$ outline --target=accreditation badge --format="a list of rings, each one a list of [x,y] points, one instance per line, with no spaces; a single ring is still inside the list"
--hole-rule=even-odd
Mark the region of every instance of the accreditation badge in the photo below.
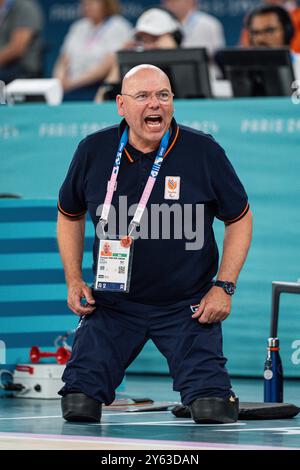
[[[94,289],[98,291],[125,292],[124,293],[129,292],[131,275],[134,239],[130,236],[130,243],[123,243],[124,238],[120,237],[116,239],[110,239],[109,237],[104,239],[99,239],[99,249]]]

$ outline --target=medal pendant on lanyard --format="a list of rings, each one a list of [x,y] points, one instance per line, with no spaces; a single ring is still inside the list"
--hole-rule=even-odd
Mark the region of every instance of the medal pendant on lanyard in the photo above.
[[[100,291],[125,292],[129,292],[131,276],[133,253],[134,238],[132,234],[135,229],[139,226],[161,167],[165,153],[167,149],[170,136],[170,131],[168,130],[162,139],[158,152],[149,177],[135,213],[129,227],[129,232],[127,236],[117,236],[111,237],[105,233],[104,229],[107,223],[115,186],[116,184],[121,162],[123,151],[128,141],[128,128],[126,128],[122,135],[108,187],[100,219],[100,223],[103,230],[103,238],[100,239],[99,244],[98,256],[96,274],[94,285],[94,289]]]

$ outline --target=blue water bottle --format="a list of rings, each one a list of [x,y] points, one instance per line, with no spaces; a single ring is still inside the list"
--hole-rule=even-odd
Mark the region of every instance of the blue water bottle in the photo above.
[[[264,367],[264,402],[268,402],[277,403],[283,402],[283,373],[282,364],[279,352],[279,338],[268,338],[268,351],[267,356]]]

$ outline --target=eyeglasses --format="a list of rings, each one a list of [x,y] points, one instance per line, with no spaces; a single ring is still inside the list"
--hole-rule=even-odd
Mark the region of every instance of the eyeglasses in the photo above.
[[[262,30],[257,30],[251,29],[249,32],[252,37],[256,37],[262,35],[266,35],[270,36],[277,32],[278,31],[282,29],[278,27],[267,27],[269,28],[260,29]]]
[[[156,98],[160,103],[166,103],[170,102],[173,98],[174,96],[175,95],[167,90],[162,90],[157,92],[152,93],[144,91],[138,93],[134,95],[126,93],[121,93],[121,95],[129,96],[133,99],[138,103],[144,104],[150,102],[154,94]]]

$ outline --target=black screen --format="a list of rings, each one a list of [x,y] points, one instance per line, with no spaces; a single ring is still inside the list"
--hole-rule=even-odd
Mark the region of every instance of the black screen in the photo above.
[[[199,98],[208,98],[212,97],[209,75],[207,54],[205,48],[191,49],[182,49],[171,49],[165,50],[159,49],[143,51],[120,51],[117,53],[121,76],[121,79],[132,67],[143,64],[149,64],[154,65],[162,69],[168,76],[170,80],[172,88],[176,98],[182,99]]]
[[[226,79],[231,81],[234,97],[273,96],[290,96],[293,91],[291,86],[293,81],[295,80],[290,51],[286,48],[275,49],[271,48],[227,48],[219,51],[217,55],[217,62],[223,70]]]

